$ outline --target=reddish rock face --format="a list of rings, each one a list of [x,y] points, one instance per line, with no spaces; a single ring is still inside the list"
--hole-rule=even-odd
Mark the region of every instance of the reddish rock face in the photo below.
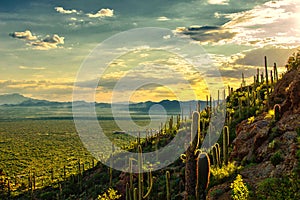
[[[270,107],[267,109],[273,109],[274,104],[279,104],[281,107],[281,118],[277,121],[270,119],[266,119],[266,112],[256,117],[253,123],[248,124],[248,120],[245,120],[236,126],[236,137],[233,142],[233,149],[230,155],[230,161],[236,161],[239,163],[253,163],[240,171],[244,181],[254,190],[262,180],[272,177],[280,177],[290,175],[297,167],[297,162],[296,153],[298,148],[297,143],[297,129],[300,128],[300,68],[286,73],[281,80],[279,80],[274,89],[273,93],[271,94],[269,103]],[[208,199],[230,199],[231,192],[228,181],[209,190],[208,195]],[[281,155],[281,162],[272,162],[272,156],[278,153]],[[221,196],[215,197],[213,195],[217,190],[222,192]]]
[[[295,114],[300,112],[300,69],[296,70],[293,70],[289,72],[287,72],[281,80],[279,80],[275,87],[273,92],[270,97],[270,106],[274,106],[275,104],[279,104],[281,105],[281,109],[282,115],[288,115],[292,113]]]

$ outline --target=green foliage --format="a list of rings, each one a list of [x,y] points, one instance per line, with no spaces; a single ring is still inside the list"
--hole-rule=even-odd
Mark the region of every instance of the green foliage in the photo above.
[[[99,195],[97,199],[100,200],[115,200],[120,198],[122,196],[120,195],[119,195],[117,191],[111,188],[109,188],[106,192],[101,195]]]
[[[270,159],[271,163],[275,166],[282,162],[284,159],[280,151],[278,151],[270,157]]]
[[[245,200],[249,199],[249,191],[247,187],[243,182],[242,176],[239,173],[233,183],[232,182],[230,186],[232,189],[232,194],[231,196],[233,200]]]
[[[44,200],[50,200],[54,199],[55,195],[56,197],[56,192],[54,191],[47,191],[49,192],[45,192],[40,195],[40,198]]]
[[[212,195],[215,199],[216,198],[223,194],[225,192],[221,189],[217,189],[211,192],[211,197]]]
[[[293,175],[289,177],[277,178],[268,178],[259,183],[257,189],[255,196],[256,196],[256,199],[263,200],[275,199],[278,200],[293,200],[300,199],[300,180],[299,175],[293,174]]]
[[[273,149],[277,149],[279,146],[279,141],[275,140],[273,140],[268,144],[268,148]]]

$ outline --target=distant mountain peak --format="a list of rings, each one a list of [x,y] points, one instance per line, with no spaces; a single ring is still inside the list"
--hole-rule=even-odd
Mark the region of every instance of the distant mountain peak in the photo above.
[[[4,94],[0,95],[0,105],[8,104],[9,105],[15,104],[19,104],[23,102],[31,99],[32,98],[26,97],[18,93],[12,93],[10,94]]]

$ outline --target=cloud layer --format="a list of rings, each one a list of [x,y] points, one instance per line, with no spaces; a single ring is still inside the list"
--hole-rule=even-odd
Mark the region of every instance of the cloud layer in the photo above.
[[[36,36],[32,35],[31,31],[27,30],[23,32],[18,32],[10,33],[9,35],[14,38],[21,39],[27,41],[27,45],[31,46],[35,49],[40,50],[45,50],[54,49],[62,46],[59,45],[65,44],[64,43],[64,37],[60,37],[60,36],[56,34],[52,35],[53,36],[47,35],[44,39],[40,39]]]
[[[27,30],[23,32],[18,32],[10,33],[9,35],[14,38],[29,40],[29,41],[33,40],[37,40],[37,37],[32,35],[31,31]]]
[[[87,13],[86,15],[91,18],[96,18],[109,17],[113,17],[114,13],[114,10],[108,8],[104,8],[98,11],[98,12],[94,14],[91,13]]]
[[[62,7],[55,7],[54,9],[58,12],[64,14],[71,14],[75,13],[78,14],[79,12],[78,11],[74,9],[70,10],[67,10]]]
[[[204,26],[184,28],[179,29],[181,33],[188,35],[193,39],[199,41],[204,44],[208,42],[217,45],[231,44],[244,45],[260,48],[269,45],[286,48],[300,46],[300,25],[298,21],[300,14],[299,12],[300,8],[299,1],[295,0],[286,0],[284,1],[270,1],[257,6],[250,10],[231,14],[224,14],[216,12],[214,17],[227,19],[231,20],[220,27],[210,27]],[[216,3],[222,1],[210,1]]]
[[[228,5],[229,1],[230,0],[208,0],[209,5],[210,4],[214,4],[215,6],[215,4],[220,5]]]

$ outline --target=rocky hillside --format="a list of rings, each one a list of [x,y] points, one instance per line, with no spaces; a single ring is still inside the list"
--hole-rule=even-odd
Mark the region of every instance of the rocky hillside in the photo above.
[[[233,149],[230,155],[230,161],[236,161],[236,164],[243,166],[239,173],[241,174],[246,184],[251,190],[253,200],[263,196],[263,199],[293,199],[295,194],[299,200],[299,159],[300,115],[300,67],[285,73],[275,86],[273,92],[270,96],[269,106],[267,110],[253,119],[247,119],[243,121],[236,126],[236,137],[233,142]],[[230,183],[233,181],[229,181],[214,187],[209,191],[208,199],[230,199],[231,193]],[[272,111],[274,105],[278,106],[280,112],[277,119],[274,119]],[[275,193],[280,190],[286,190],[285,197]],[[278,185],[274,188],[277,183]],[[219,193],[219,195],[214,194]]]

